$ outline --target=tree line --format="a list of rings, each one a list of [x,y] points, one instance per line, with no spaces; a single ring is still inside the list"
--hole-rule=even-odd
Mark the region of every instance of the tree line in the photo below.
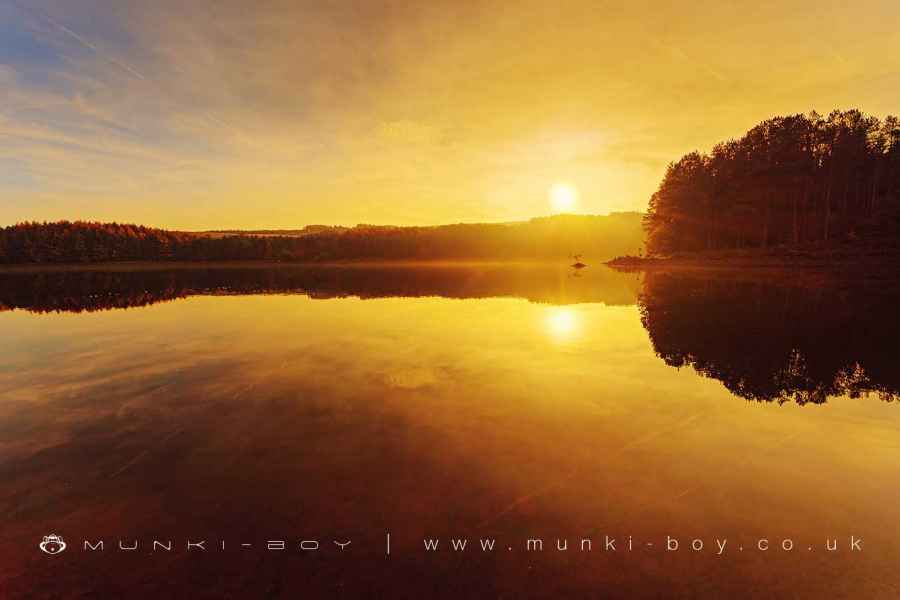
[[[0,229],[0,263],[67,263],[123,261],[267,260],[309,262],[355,260],[501,260],[565,259],[569,254],[580,253],[595,260],[603,260],[621,254],[633,253],[642,243],[641,217],[639,213],[616,213],[606,216],[562,215],[515,223],[449,225],[434,227],[399,227],[362,225],[351,228],[317,226],[287,235],[176,232],[129,224],[87,222],[26,222]]]
[[[730,249],[809,245],[829,246],[850,240],[870,241],[880,246],[886,244],[896,247],[900,198],[900,121],[892,115],[882,120],[855,110],[835,111],[826,116],[815,113],[773,117],[750,129],[743,137],[719,143],[707,154],[694,151],[669,165],[658,189],[652,196],[644,220],[647,255]]]

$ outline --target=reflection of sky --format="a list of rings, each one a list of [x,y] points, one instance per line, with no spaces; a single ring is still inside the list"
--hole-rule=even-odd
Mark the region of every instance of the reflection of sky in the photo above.
[[[528,526],[584,531],[600,523],[620,523],[656,534],[669,524],[744,532],[789,527],[793,535],[820,535],[824,526],[871,536],[885,552],[897,551],[897,541],[878,534],[898,515],[896,506],[881,499],[897,492],[896,410],[886,403],[834,401],[824,409],[752,404],[731,397],[718,382],[668,367],[654,355],[635,306],[609,307],[596,303],[557,308],[515,299],[461,300],[440,299],[314,300],[299,296],[197,297],[147,308],[79,314],[0,313],[0,327],[12,349],[0,358],[0,467],[8,493],[0,497],[2,514],[22,514],[6,535],[46,528],[42,521],[77,513],[79,523],[177,530],[186,523],[227,529],[239,517],[245,528],[275,527],[284,520],[360,527],[360,523],[390,523],[396,531],[487,523],[510,533]],[[828,503],[808,503],[809,488],[828,496]]]
[[[570,307],[552,307],[547,310],[546,325],[548,334],[554,338],[560,340],[566,340],[570,339],[578,333],[579,325],[579,317],[575,309]]]

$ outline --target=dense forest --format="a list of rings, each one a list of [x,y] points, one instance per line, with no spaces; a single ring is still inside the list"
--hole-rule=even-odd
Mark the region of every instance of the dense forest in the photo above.
[[[857,110],[835,111],[826,116],[815,113],[775,117],[758,124],[739,139],[718,143],[709,154],[694,152],[669,165],[657,192],[651,197],[644,221],[647,255],[663,256],[675,253],[742,248],[809,245],[830,246],[847,241],[897,249],[900,209],[900,121],[891,115],[882,121]]]
[[[358,260],[562,260],[575,252],[594,260],[604,260],[620,254],[633,253],[642,245],[641,215],[637,213],[615,213],[607,216],[562,215],[533,219],[527,222],[490,224],[464,224],[430,227],[357,226],[352,228],[316,226],[282,235],[273,232],[235,234],[228,232],[189,233],[169,231],[134,225],[86,222],[23,223],[0,229],[0,263],[64,263],[157,260],[271,260],[308,262]]]

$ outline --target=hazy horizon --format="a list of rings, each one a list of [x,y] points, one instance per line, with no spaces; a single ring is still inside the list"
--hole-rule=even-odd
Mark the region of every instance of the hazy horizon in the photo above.
[[[515,224],[529,222],[537,219],[552,218],[583,217],[587,218],[598,217],[607,217],[619,215],[645,215],[646,211],[632,210],[634,211],[616,211],[599,214],[577,213],[558,213],[530,216],[526,216],[520,219],[500,220],[441,222],[417,224],[376,223],[362,222],[348,224],[336,224],[319,222],[302,223],[296,226],[288,224],[282,227],[268,228],[229,228],[217,229],[213,228],[184,230],[190,232],[196,232],[243,231],[247,232],[260,231],[277,231],[282,230],[286,231],[301,230],[308,227],[350,228],[371,226],[376,227],[444,227],[463,225],[494,225]]]
[[[645,215],[646,211],[636,211],[615,211],[603,214],[573,213],[558,213],[539,215],[512,220],[482,221],[466,221],[414,224],[376,223],[364,222],[341,224],[318,222],[304,222],[296,224],[287,223],[282,226],[269,228],[257,228],[239,227],[219,228],[213,227],[171,230],[193,233],[276,231],[297,231],[312,227],[344,228],[349,229],[360,227],[422,227],[429,228],[446,227],[462,225],[498,225],[526,223],[537,219],[556,218],[585,218],[608,217],[622,215]],[[120,218],[102,222],[139,225],[152,228],[167,229],[152,223],[143,223],[135,222],[126,218]],[[45,222],[69,221],[67,222],[95,222],[95,219],[69,218],[63,218]],[[37,221],[34,219],[25,219],[21,221],[6,223],[0,223],[0,227],[12,226],[20,223]],[[45,221],[38,219],[39,223]]]

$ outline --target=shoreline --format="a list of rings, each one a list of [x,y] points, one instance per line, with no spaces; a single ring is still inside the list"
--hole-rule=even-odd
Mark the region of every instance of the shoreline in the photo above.
[[[878,269],[889,267],[900,267],[900,254],[879,252],[868,253],[858,252],[809,252],[783,255],[752,253],[728,253],[683,255],[667,257],[644,257],[626,256],[618,257],[604,263],[608,267],[620,270],[679,269],[713,270],[728,270],[749,268],[758,269],[793,269],[840,270],[849,268]]]
[[[720,254],[711,255],[698,254],[667,257],[646,257],[622,256],[609,260],[589,263],[585,272],[605,268],[623,272],[665,271],[720,272],[748,271],[758,275],[788,272],[812,272],[863,275],[888,275],[890,279],[900,279],[900,254],[860,254],[784,256],[751,254]],[[512,269],[549,268],[567,271],[572,269],[568,262],[548,259],[528,260],[360,260],[325,261],[229,260],[116,261],[77,263],[16,263],[0,264],[0,274],[31,273],[55,273],[97,271],[109,272],[228,269],[378,269],[431,268],[449,269],[506,268]]]

